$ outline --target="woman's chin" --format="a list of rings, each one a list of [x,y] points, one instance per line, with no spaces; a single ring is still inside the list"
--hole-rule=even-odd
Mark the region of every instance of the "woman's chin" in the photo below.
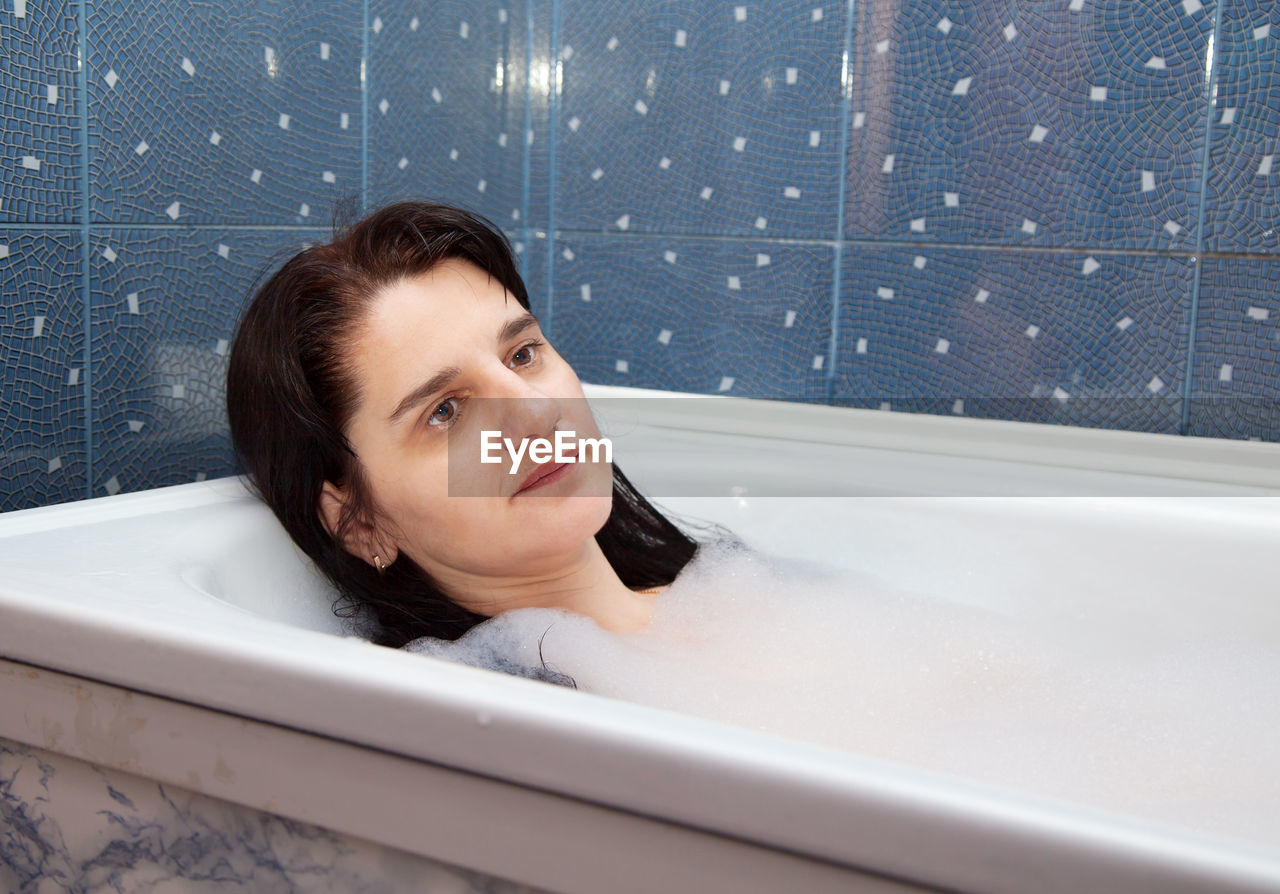
[[[571,499],[540,501],[545,508],[545,515],[528,526],[521,526],[522,544],[528,543],[537,555],[552,555],[572,552],[594,537],[606,524],[612,509],[612,497],[576,497]]]

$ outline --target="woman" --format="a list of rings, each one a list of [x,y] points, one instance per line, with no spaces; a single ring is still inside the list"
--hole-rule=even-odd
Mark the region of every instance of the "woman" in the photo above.
[[[325,244],[298,253],[261,287],[245,314],[231,352],[226,390],[231,434],[242,468],[293,539],[342,593],[335,610],[374,622],[376,642],[396,648],[421,637],[454,640],[478,624],[507,610],[530,607],[564,608],[591,618],[608,631],[642,630],[651,616],[653,599],[692,560],[698,545],[642,498],[618,469],[607,462],[535,463],[526,451],[518,464],[481,462],[481,432],[499,431],[514,443],[566,433],[599,437],[578,379],[541,333],[505,237],[484,219],[451,207],[405,201],[375,212]]]

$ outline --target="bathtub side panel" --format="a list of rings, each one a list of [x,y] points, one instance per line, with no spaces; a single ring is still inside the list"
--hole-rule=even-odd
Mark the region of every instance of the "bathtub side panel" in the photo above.
[[[172,863],[241,866],[247,860],[272,858],[323,877],[327,864],[305,848],[306,841],[377,841],[393,864],[378,887],[359,888],[343,862],[332,887],[303,887],[309,891],[470,891],[478,879],[486,892],[554,890],[563,894],[647,894],[662,890],[724,890],[744,894],[769,894],[794,887],[809,894],[908,894],[923,888],[853,865],[836,863],[642,814],[369,748],[0,659],[0,745],[31,749],[52,768],[65,755],[91,774],[106,771],[137,779],[145,795],[90,775],[88,783],[48,789],[53,776],[35,763],[36,790],[13,789],[19,774],[0,747],[0,864],[20,866],[22,884],[105,861],[121,866],[140,859],[152,874],[174,870],[158,856],[173,850]],[[174,792],[222,804],[239,819],[216,823],[187,808]],[[432,873],[401,885],[401,861],[421,857]],[[298,890],[277,873],[280,884],[252,885],[252,890]],[[204,843],[195,831],[221,840],[250,837],[249,844]],[[68,823],[85,854],[68,851]],[[219,858],[203,862],[203,848],[222,848]],[[4,838],[8,825],[25,830],[14,839]],[[56,807],[69,790],[66,810]],[[164,831],[178,821],[179,832]]]
[[[535,889],[344,835],[324,828],[231,803],[10,740],[0,738],[0,822],[9,832],[0,837],[0,890],[42,890],[50,878],[77,890],[138,890],[149,887],[216,883],[214,889],[271,891],[370,892],[429,890],[507,894],[538,894]]]

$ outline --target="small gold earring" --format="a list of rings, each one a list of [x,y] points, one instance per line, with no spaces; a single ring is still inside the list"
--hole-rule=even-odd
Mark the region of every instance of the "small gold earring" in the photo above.
[[[386,567],[383,563],[379,555],[375,554],[373,558],[374,564],[379,574],[381,575],[385,573]]]

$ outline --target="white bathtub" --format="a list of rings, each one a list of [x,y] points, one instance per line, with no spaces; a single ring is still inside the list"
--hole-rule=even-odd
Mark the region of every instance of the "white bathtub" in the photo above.
[[[0,525],[0,737],[525,884],[564,892],[757,891],[1280,891],[1280,845],[1224,841],[559,687],[380,648],[343,635],[326,587],[237,479],[226,479],[4,515]],[[1157,592],[1172,605],[1223,599],[1257,630],[1280,631],[1274,558],[1280,554],[1280,445],[1188,439],[721,399],[615,402],[626,390],[593,388],[620,466],[668,509],[717,521],[779,554],[820,558],[971,604],[1030,587],[1046,573],[1085,576],[1081,556],[1140,596]]]

